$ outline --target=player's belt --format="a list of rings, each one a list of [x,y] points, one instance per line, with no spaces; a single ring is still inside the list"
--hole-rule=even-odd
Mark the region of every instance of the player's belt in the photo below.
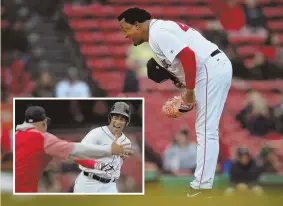
[[[222,52],[218,49],[214,51],[209,55],[212,57],[213,57],[218,54]]]
[[[98,176],[93,173],[87,172],[83,172],[84,175],[92,179],[96,180],[100,182],[105,183],[115,182],[117,180],[113,179],[115,180],[103,178]]]

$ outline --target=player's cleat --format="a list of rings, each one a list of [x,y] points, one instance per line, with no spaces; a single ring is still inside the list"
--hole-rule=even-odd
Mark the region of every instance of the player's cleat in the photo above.
[[[212,198],[211,191],[211,189],[195,189],[191,187],[189,187],[189,192],[187,193],[187,197],[190,198],[196,197],[208,199]]]

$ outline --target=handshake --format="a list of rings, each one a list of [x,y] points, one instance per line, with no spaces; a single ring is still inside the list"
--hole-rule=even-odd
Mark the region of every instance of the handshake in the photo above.
[[[111,145],[111,154],[113,155],[117,155],[122,157],[123,159],[133,155],[134,154],[134,150],[130,147],[131,143],[119,144],[117,144],[117,141],[119,137],[117,136],[116,135],[115,139]]]

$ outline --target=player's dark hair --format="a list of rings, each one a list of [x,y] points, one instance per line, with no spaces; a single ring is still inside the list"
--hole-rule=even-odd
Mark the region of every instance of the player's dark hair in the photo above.
[[[124,19],[125,19],[126,22],[133,25],[136,22],[142,23],[146,21],[151,19],[151,17],[150,13],[143,9],[141,9],[136,7],[134,8],[130,8],[121,13],[117,18],[119,22],[120,21]]]

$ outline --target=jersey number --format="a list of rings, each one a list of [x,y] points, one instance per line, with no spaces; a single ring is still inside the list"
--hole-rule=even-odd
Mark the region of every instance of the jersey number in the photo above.
[[[179,22],[176,22],[181,29],[186,32],[186,30],[187,32],[190,27],[187,25]]]

